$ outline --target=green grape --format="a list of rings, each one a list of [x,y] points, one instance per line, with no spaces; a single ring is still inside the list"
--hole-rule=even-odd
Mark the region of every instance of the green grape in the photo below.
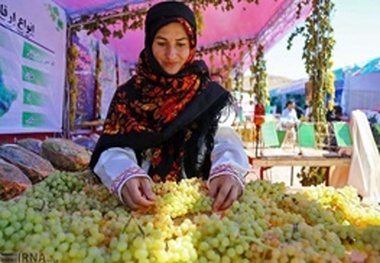
[[[6,227],[9,223],[9,221],[5,219],[0,219],[0,230],[3,229],[7,228]]]
[[[13,244],[12,240],[6,240],[3,246],[4,249],[2,250],[8,252],[10,251],[13,251],[14,249],[14,242]]]
[[[126,242],[125,241],[123,242],[124,241],[119,241],[117,245],[116,244],[116,249],[121,253],[126,250],[127,250],[128,246]]]
[[[4,208],[0,210],[0,218],[5,220],[10,218],[12,214],[11,213],[8,209]]]
[[[121,253],[119,251],[115,250],[113,250],[111,256],[112,263],[113,262],[119,262],[121,259]]]
[[[11,225],[7,227],[4,229],[4,235],[8,237],[10,237],[15,231],[14,227]]]

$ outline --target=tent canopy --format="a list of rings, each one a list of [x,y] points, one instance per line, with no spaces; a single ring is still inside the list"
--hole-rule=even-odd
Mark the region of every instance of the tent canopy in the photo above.
[[[219,43],[228,41],[237,43],[241,40],[248,40],[253,44],[258,43],[264,45],[264,51],[269,49],[287,33],[290,29],[295,27],[301,20],[296,18],[297,5],[302,1],[298,0],[261,0],[258,4],[241,1],[233,0],[234,6],[233,10],[225,11],[221,10],[223,5],[216,7],[209,5],[202,13],[203,15],[204,27],[198,38],[198,48],[212,47]],[[124,0],[90,0],[86,1],[68,0],[53,0],[59,5],[64,8],[71,19],[77,19],[82,15],[91,15],[101,12],[115,10],[121,11],[124,5],[129,5],[130,9],[134,10],[143,8],[146,9],[152,4],[160,1]],[[134,31],[127,31],[121,40],[114,38],[109,40],[108,47],[128,62],[136,64],[139,53],[143,47],[144,38],[143,29]],[[233,59],[234,67],[240,60],[240,53],[248,51],[246,46],[224,54]],[[218,68],[227,63],[218,56],[215,56],[213,64]],[[245,70],[250,63],[251,58],[247,54],[244,60]],[[311,8],[303,8],[301,18],[304,18],[309,12]],[[102,34],[95,32],[94,36],[100,39]],[[122,26],[116,23],[113,28]],[[203,57],[208,63],[210,58]]]

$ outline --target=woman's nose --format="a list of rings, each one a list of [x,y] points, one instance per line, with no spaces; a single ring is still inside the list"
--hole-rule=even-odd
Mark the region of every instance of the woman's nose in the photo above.
[[[173,46],[168,46],[166,54],[168,58],[175,58],[177,52],[175,47]]]

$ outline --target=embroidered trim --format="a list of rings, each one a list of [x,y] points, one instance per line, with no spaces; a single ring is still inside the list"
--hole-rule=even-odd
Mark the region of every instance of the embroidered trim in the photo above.
[[[119,199],[123,202],[122,196],[121,195],[121,191],[124,184],[130,179],[137,177],[146,177],[150,178],[146,173],[144,170],[137,166],[132,166],[127,169],[113,180],[111,184],[111,192],[119,197]]]
[[[217,166],[212,169],[209,177],[207,183],[207,187],[209,187],[209,182],[213,179],[220,176],[227,175],[231,176],[237,180],[237,181],[240,185],[242,189],[242,191],[245,187],[245,182],[244,177],[241,176],[238,172],[232,165],[228,164],[222,164]]]

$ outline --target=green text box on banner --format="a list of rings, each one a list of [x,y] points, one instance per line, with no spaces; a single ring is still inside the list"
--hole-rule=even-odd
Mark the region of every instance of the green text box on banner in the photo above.
[[[45,125],[46,121],[46,117],[44,114],[31,112],[23,112],[22,115],[22,126],[25,127],[34,127],[32,128],[42,127]]]
[[[52,59],[50,55],[46,52],[40,48],[36,47],[36,46],[31,44],[27,42],[24,42],[23,48],[23,52],[22,56],[26,59],[30,60],[31,61],[45,65],[52,65],[54,64]]]
[[[44,95],[38,92],[27,89],[24,89],[23,98],[23,104],[27,105],[40,106],[44,106]]]
[[[23,65],[22,68],[22,80],[26,82],[41,86],[46,87],[50,86],[51,80],[51,78],[48,73],[43,72],[34,68]]]

